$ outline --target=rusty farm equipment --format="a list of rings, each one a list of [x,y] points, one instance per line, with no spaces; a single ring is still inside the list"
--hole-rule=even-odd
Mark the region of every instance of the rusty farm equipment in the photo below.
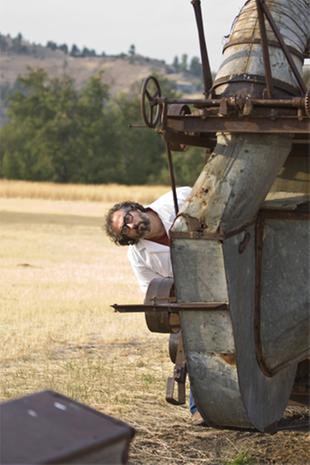
[[[169,99],[161,95],[160,83],[151,76],[144,83],[142,94],[142,114],[145,124],[160,134],[166,142],[176,214],[176,218],[170,232],[173,279],[157,280],[151,283],[144,304],[140,306],[115,306],[119,311],[144,311],[149,330],[170,333],[170,355],[175,364],[174,375],[167,383],[167,400],[173,403],[185,403],[185,378],[188,371],[192,391],[199,411],[210,425],[256,429],[267,432],[275,428],[289,401],[307,402],[309,394],[308,364],[309,338],[309,141],[310,94],[301,76],[304,57],[309,56],[309,0],[247,0],[234,22],[223,52],[223,62],[213,83],[204,36],[200,0],[192,0],[198,29],[203,73],[204,97],[200,99]],[[172,151],[183,151],[188,146],[206,147],[210,153],[207,162],[193,187],[191,194],[179,212],[176,198]],[[173,387],[177,382],[178,394],[174,399]]]

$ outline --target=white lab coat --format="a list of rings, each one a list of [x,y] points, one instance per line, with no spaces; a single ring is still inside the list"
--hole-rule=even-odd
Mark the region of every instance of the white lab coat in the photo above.
[[[146,239],[142,239],[136,244],[130,245],[128,251],[128,258],[143,294],[145,294],[152,279],[160,277],[173,277],[170,253],[170,247]],[[169,237],[169,230],[175,218],[175,211],[172,192],[168,192],[147,207],[150,208],[158,214],[164,226]],[[176,189],[179,209],[182,205],[191,192],[191,187],[181,187]]]

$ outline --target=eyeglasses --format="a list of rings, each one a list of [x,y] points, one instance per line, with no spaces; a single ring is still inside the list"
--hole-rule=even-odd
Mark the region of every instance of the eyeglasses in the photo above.
[[[134,219],[132,214],[129,212],[127,212],[124,216],[123,220],[123,224],[120,232],[122,236],[126,236],[130,230],[128,227],[128,224],[132,222],[133,222]]]

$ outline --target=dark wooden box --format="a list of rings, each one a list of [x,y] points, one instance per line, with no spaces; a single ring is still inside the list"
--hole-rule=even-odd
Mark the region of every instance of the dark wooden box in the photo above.
[[[128,451],[130,442],[135,432],[133,428],[122,422],[55,392],[49,391],[44,391],[0,404],[0,464],[50,464],[71,463],[90,464],[94,463],[107,464],[126,464],[128,459]]]

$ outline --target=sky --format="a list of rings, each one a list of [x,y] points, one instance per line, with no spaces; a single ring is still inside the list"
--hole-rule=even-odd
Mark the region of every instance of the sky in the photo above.
[[[190,0],[4,0],[0,0],[0,33],[15,36],[19,33],[27,40],[44,45],[49,39],[59,44],[66,43],[70,48],[74,43],[80,48],[86,47],[95,49],[98,54],[104,52],[109,55],[127,53],[131,44],[135,45],[136,53],[153,58],[162,59],[171,64],[175,56],[188,55],[189,59],[195,56],[201,57],[193,7]],[[221,56],[224,36],[228,34],[234,18],[246,0],[201,0],[206,40],[211,67],[215,72],[221,63]]]

